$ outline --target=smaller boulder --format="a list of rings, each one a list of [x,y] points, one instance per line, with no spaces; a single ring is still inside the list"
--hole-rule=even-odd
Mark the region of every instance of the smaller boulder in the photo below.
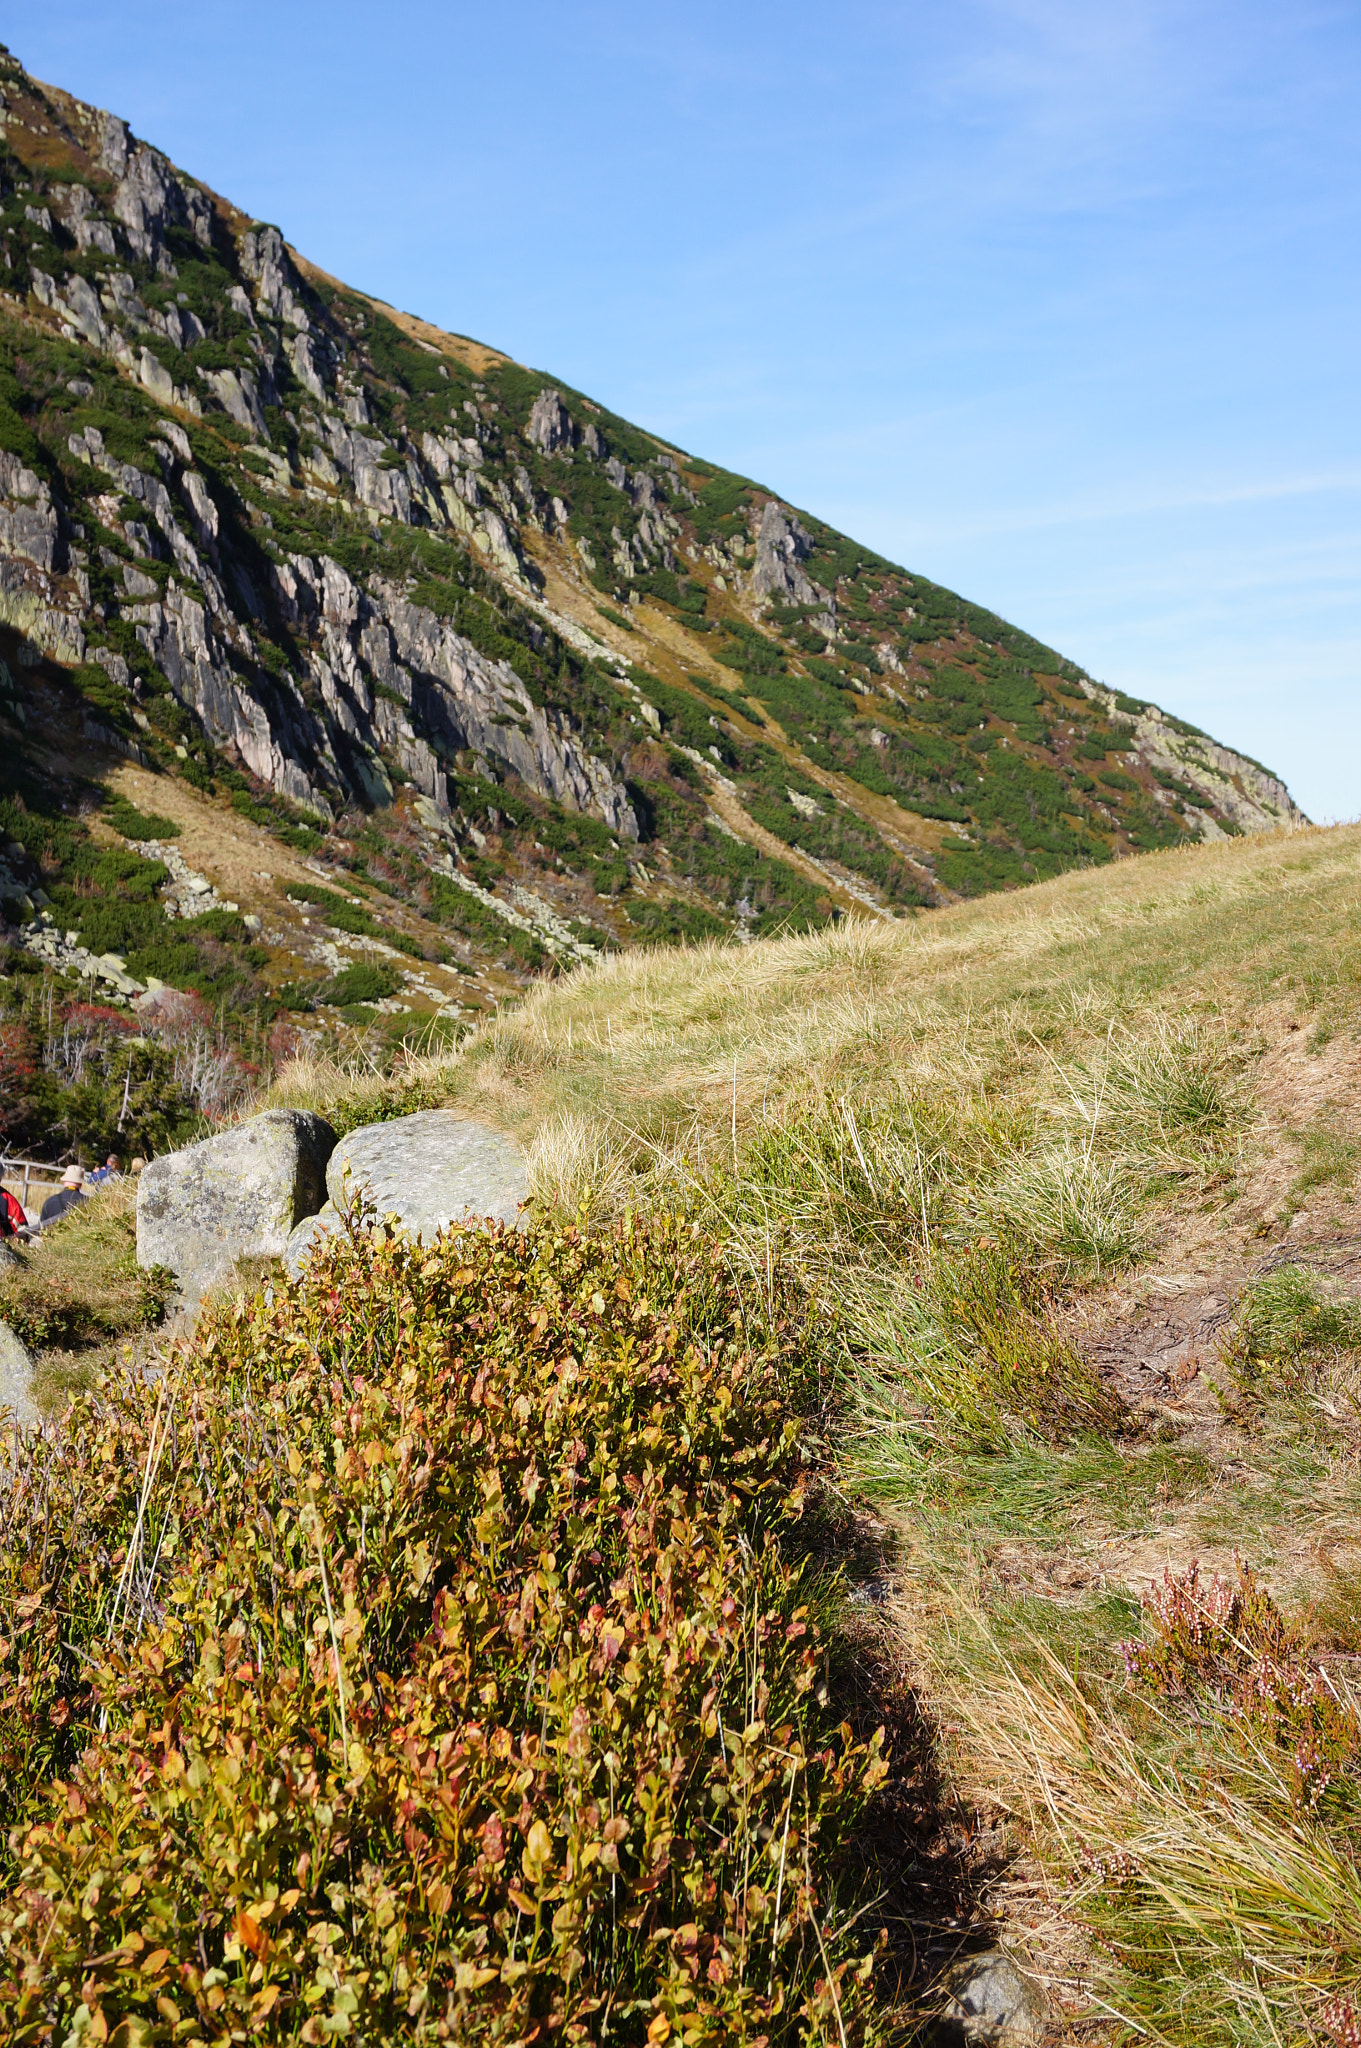
[[[433,1110],[356,1129],[337,1142],[326,1169],[328,1201],[320,1215],[306,1219],[295,1231],[283,1256],[295,1277],[320,1234],[339,1228],[343,1212],[370,1201],[380,1217],[396,1216],[400,1229],[427,1243],[442,1229],[470,1220],[495,1219],[512,1226],[529,1192],[527,1163],[523,1151],[512,1139],[448,1110]]]
[[[943,2016],[960,2025],[964,2042],[976,2048],[1042,2048],[1047,2032],[1048,2005],[1042,1990],[999,1948],[958,1959],[945,1973],[940,1986],[944,1996]]]
[[[8,1323],[0,1322],[0,1409],[10,1410],[22,1426],[31,1426],[41,1419],[33,1396],[33,1371],[31,1355]]]
[[[332,1203],[328,1200],[319,1211],[300,1222],[289,1236],[283,1255],[285,1266],[292,1277],[298,1277],[314,1245],[340,1227],[340,1220]]]
[[[313,1113],[274,1109],[217,1136],[153,1160],[139,1178],[137,1208],[137,1263],[169,1267],[179,1282],[182,1306],[196,1307],[209,1289],[226,1281],[238,1256],[281,1256],[297,1223],[320,1209],[325,1198],[325,1171],[336,1137],[330,1125]]]

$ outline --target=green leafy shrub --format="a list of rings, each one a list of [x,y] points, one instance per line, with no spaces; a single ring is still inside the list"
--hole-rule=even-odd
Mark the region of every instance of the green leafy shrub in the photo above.
[[[335,975],[317,991],[317,1000],[340,1005],[378,1003],[394,995],[401,984],[398,975],[385,964],[365,961],[353,963]]]
[[[231,805],[238,813],[272,833],[285,843],[300,851],[314,852],[322,845],[322,835],[313,827],[281,817],[278,810],[256,800],[248,788],[236,788],[231,791]]]
[[[352,935],[378,938],[413,957],[423,957],[419,943],[408,936],[382,923],[364,906],[350,903],[339,893],[308,883],[305,896],[299,895],[291,898],[324,915],[327,922],[334,928]]]
[[[0,1554],[0,1753],[11,1862],[0,1918],[0,2002],[18,2039],[206,2039],[511,2042],[526,2039],[859,2042],[870,2028],[863,1959],[830,1889],[864,1798],[885,1766],[836,1721],[804,1573],[789,1553],[804,1477],[793,1415],[804,1367],[789,1329],[754,1334],[716,1256],[685,1225],[661,1220],[591,1241],[572,1231],[459,1233],[431,1247],[383,1237],[330,1240],[302,1280],[210,1313],[157,1386],[129,1373],[78,1399],[53,1438],[27,1444]]]
[[[106,804],[103,815],[107,823],[124,838],[138,841],[171,839],[179,836],[181,827],[172,820],[155,813],[144,813],[123,796],[113,796]]]

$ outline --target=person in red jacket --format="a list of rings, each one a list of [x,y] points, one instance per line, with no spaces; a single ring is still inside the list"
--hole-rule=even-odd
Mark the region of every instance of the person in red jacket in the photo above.
[[[24,1209],[16,1197],[7,1190],[0,1188],[0,1238],[19,1236],[27,1238],[29,1234],[29,1225]]]

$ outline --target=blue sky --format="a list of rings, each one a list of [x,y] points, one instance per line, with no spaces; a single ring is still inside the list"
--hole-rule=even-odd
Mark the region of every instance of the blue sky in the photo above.
[[[180,0],[50,1],[0,30],[31,71],[125,115],[140,133],[349,282],[546,369],[681,445],[754,477],[889,555],[1013,619],[1121,689],[1150,696],[1278,769],[1316,819],[1361,815],[1361,434],[1358,429],[1361,10],[1355,5],[984,0],[649,4],[388,0],[187,9]]]

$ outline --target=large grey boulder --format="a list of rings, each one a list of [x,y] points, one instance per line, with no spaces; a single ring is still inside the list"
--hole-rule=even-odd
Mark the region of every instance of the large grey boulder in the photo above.
[[[314,1113],[273,1109],[232,1130],[152,1161],[140,1177],[137,1207],[137,1260],[142,1266],[163,1265],[176,1273],[184,1306],[196,1307],[207,1290],[227,1279],[235,1260],[242,1255],[282,1255],[297,1223],[320,1208],[325,1198],[325,1171],[336,1140],[331,1126]]]
[[[40,1419],[32,1391],[33,1370],[31,1357],[23,1343],[7,1323],[0,1322],[0,1409],[11,1409],[21,1425],[30,1426]]]
[[[284,1261],[296,1276],[317,1238],[340,1227],[341,1215],[367,1202],[384,1218],[395,1214],[402,1231],[429,1243],[440,1229],[471,1219],[493,1218],[511,1226],[529,1192],[527,1161],[521,1147],[503,1135],[448,1110],[434,1110],[356,1129],[337,1142],[326,1170],[326,1208],[297,1227],[289,1241]]]
[[[976,2048],[1041,2048],[1046,2038],[1047,2002],[1039,1986],[1020,1970],[1004,1950],[996,1949],[961,1958],[945,1974],[940,1987],[945,1994],[944,2017],[960,2024],[965,2042]]]

